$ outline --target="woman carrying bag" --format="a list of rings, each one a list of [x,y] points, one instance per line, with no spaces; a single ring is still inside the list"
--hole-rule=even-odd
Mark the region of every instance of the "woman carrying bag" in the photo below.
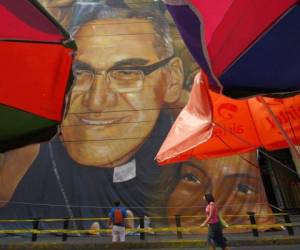
[[[205,210],[206,214],[206,219],[201,225],[202,228],[208,224],[208,246],[210,250],[215,250],[216,246],[220,247],[224,250],[229,250],[226,243],[226,239],[223,235],[222,226],[220,222],[218,214],[218,210],[215,204],[215,201],[213,195],[209,193],[210,194],[205,194],[205,196],[204,197],[208,204]]]

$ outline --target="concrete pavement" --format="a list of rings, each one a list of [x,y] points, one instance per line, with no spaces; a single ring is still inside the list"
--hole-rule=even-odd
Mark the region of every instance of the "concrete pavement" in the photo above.
[[[182,239],[177,239],[175,235],[166,236],[151,235],[147,235],[145,240],[140,240],[138,236],[128,236],[126,243],[111,243],[111,237],[107,235],[108,236],[89,236],[69,237],[66,242],[61,242],[61,237],[49,236],[39,236],[36,242],[31,242],[31,237],[1,237],[0,244],[0,250],[5,249],[17,250],[22,249],[27,250],[44,250],[48,249],[55,250],[80,250],[119,249],[206,249],[206,243],[205,236],[187,235]],[[251,250],[262,249],[267,250],[270,245],[272,250],[287,249],[300,249],[300,234],[293,236],[289,236],[283,235],[284,231],[279,232],[268,232],[267,236],[265,232],[261,237],[253,237],[250,233],[237,235],[238,234],[227,235],[228,245],[232,247],[232,249],[248,249],[244,247],[251,247]],[[283,248],[283,246],[288,246],[291,248]],[[298,245],[299,248],[292,248]],[[277,249],[273,247],[278,246]]]

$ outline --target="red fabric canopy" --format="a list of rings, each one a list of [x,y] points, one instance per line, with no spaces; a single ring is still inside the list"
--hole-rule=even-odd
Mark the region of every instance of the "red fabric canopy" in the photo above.
[[[66,87],[71,70],[72,60],[72,50],[64,47],[59,44],[28,43],[10,42],[0,42],[0,49],[1,58],[0,63],[1,72],[0,83],[0,103],[16,108],[53,120],[60,121],[62,117],[64,98]]]
[[[55,42],[63,41],[65,37],[60,30],[56,27],[55,23],[50,20],[45,14],[48,13],[41,13],[41,8],[38,9],[34,4],[38,4],[34,1],[22,0],[0,0],[0,39],[19,40],[48,41]]]
[[[300,13],[299,0],[165,0],[166,6],[172,17],[186,45],[201,68],[208,75],[210,87],[214,91],[234,98],[251,97],[255,95],[279,93],[283,95],[289,92],[299,92],[300,73],[299,69],[300,65],[299,55],[300,51],[300,27],[299,23]]]
[[[207,44],[213,70],[217,76],[220,76],[223,71],[236,59],[236,56],[241,54],[253,42],[267,29],[273,24],[275,20],[288,10],[297,0],[272,1],[268,0],[245,0],[241,1],[223,0],[205,0],[201,1],[197,0],[189,0],[197,9],[202,15],[205,26],[205,39]]]
[[[65,106],[65,96],[68,89],[71,85],[73,77],[72,70],[73,52],[76,48],[75,42],[71,39],[69,35],[51,15],[35,0],[0,0],[0,67],[1,71],[0,80],[0,115],[1,119],[0,130],[0,153],[29,144],[41,142],[51,139],[57,132],[58,126],[62,119]]]
[[[5,105],[38,115],[44,118],[56,121],[61,121],[64,104],[64,98],[68,82],[70,75],[74,48],[68,48],[66,45],[70,39],[69,35],[60,26],[40,5],[36,0],[0,0],[0,52],[1,56],[0,65],[1,70],[0,85],[0,103]]]

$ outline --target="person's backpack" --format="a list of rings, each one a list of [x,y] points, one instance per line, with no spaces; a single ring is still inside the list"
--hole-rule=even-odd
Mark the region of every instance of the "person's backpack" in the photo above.
[[[121,209],[122,208],[115,208],[114,215],[114,223],[117,224],[122,224],[123,222],[123,215]]]

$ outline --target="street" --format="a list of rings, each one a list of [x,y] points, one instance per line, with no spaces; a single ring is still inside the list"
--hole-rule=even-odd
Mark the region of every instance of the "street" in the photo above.
[[[261,246],[253,247],[255,246],[241,247],[234,247],[230,248],[233,250],[237,249],[235,250],[298,250],[300,249],[300,245],[282,245],[276,246],[272,245],[274,246]]]
[[[253,246],[243,247],[245,246],[239,247],[232,247],[229,249],[234,250],[298,250],[300,249],[300,245],[280,245],[276,246],[272,245],[274,246]],[[203,248],[178,248],[178,249],[179,250],[207,250],[207,247]],[[157,248],[154,250],[177,250],[177,249],[173,248],[163,248],[161,249]],[[144,250],[142,249],[136,249],[139,250]],[[221,248],[216,248],[219,249]],[[155,249],[151,249],[153,250]]]

